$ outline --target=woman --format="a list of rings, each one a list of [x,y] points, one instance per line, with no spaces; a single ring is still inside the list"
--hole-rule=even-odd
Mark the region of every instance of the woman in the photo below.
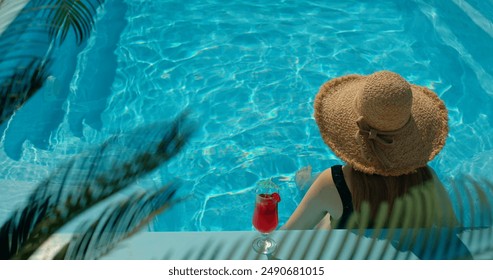
[[[420,227],[456,225],[455,217],[445,189],[427,163],[435,157],[443,147],[448,133],[448,117],[446,107],[436,94],[427,88],[410,84],[398,74],[388,71],[380,71],[367,76],[351,75],[340,77],[329,81],[322,86],[315,100],[315,118],[324,141],[346,165],[335,165],[322,172],[314,182],[295,211],[283,227],[285,229],[311,229],[315,227],[336,228],[345,228],[352,212],[361,212],[366,201],[369,205],[369,227],[373,226],[380,208],[384,203],[389,207],[385,210],[387,218],[391,217],[394,204],[398,198],[416,191],[423,201],[419,207],[411,206],[405,211],[413,211],[413,226]],[[400,226],[401,219],[397,219],[396,226]]]

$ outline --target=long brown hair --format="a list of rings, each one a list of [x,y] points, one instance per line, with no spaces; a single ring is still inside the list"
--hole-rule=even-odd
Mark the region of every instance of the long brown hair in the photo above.
[[[432,173],[427,166],[418,168],[415,172],[409,174],[398,176],[384,176],[373,174],[368,174],[352,169],[349,179],[352,187],[352,195],[354,211],[356,212],[360,212],[362,204],[365,201],[369,203],[371,214],[370,212],[371,221],[375,219],[378,210],[382,202],[387,202],[389,206],[389,215],[397,198],[401,197],[409,192],[411,189],[425,186],[425,184],[430,183],[433,179]]]

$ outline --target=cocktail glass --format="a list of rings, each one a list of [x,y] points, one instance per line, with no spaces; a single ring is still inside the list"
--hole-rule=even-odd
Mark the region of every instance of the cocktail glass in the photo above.
[[[257,238],[253,241],[253,249],[258,253],[267,255],[272,253],[276,250],[277,244],[273,239],[268,236],[278,227],[278,204],[280,201],[280,197],[278,193],[261,193],[256,195],[255,207],[253,215],[252,223],[256,230],[260,232],[261,236]]]

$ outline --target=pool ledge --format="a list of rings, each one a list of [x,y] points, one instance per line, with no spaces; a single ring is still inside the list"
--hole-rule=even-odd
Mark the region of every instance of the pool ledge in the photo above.
[[[268,259],[264,256],[256,254],[251,248],[252,241],[260,234],[253,231],[216,231],[214,232],[141,232],[122,242],[108,254],[101,259],[108,260],[154,260],[211,259],[233,260],[248,259]],[[330,231],[276,231],[272,237],[279,242],[279,248],[275,255],[279,259],[398,259],[419,259],[414,253],[410,252],[397,250],[384,241],[367,237],[361,237],[345,230],[334,230]],[[62,245],[69,240],[70,234],[57,234],[45,244],[41,250],[31,259],[50,259]],[[487,229],[463,231],[457,240],[471,251],[481,245],[474,241],[479,231],[493,232],[491,227]],[[491,255],[472,254],[473,259],[493,259]],[[344,248],[340,248],[343,242],[351,245]],[[293,253],[288,250],[294,246],[298,249]],[[331,234],[329,242],[325,243],[327,234]],[[309,251],[302,250],[311,244]]]

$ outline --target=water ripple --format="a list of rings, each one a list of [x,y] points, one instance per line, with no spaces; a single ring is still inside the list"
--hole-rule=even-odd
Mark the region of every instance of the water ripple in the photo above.
[[[479,18],[480,23],[470,23],[475,16],[467,5],[463,11],[455,4],[444,1],[390,1],[280,1],[243,0],[237,1],[199,0],[190,1],[164,0],[127,1],[126,25],[113,52],[116,68],[108,95],[101,99],[88,95],[97,104],[101,122],[101,128],[81,120],[80,135],[74,135],[66,116],[93,106],[76,96],[83,85],[77,81],[90,80],[89,73],[78,72],[73,89],[64,106],[64,122],[45,140],[51,145],[43,150],[25,141],[20,160],[15,162],[2,153],[0,171],[4,180],[19,181],[39,180],[57,165],[53,158],[64,159],[116,133],[159,120],[170,119],[186,108],[191,109],[191,116],[200,126],[186,150],[158,172],[152,179],[157,185],[179,177],[183,184],[180,193],[194,196],[157,219],[154,226],[155,230],[251,230],[252,195],[250,191],[259,181],[269,179],[278,181],[283,202],[279,205],[281,223],[286,220],[299,202],[303,193],[294,184],[293,177],[300,168],[310,165],[316,173],[339,161],[322,141],[313,117],[313,100],[321,84],[333,77],[353,73],[365,74],[384,69],[396,71],[414,83],[430,87],[443,98],[450,112],[450,136],[444,149],[432,163],[443,181],[451,181],[458,172],[468,172],[487,176],[492,163],[488,158],[492,149],[493,104],[490,54],[484,50],[493,43],[493,39],[485,33],[489,27],[487,22]],[[14,128],[5,132],[1,145],[30,133],[25,129],[17,135]],[[92,41],[107,39],[104,33],[95,32]],[[1,205],[0,216],[6,214],[12,205]],[[18,191],[26,194],[30,188],[24,187]],[[12,123],[17,130],[23,129],[19,123]],[[95,61],[104,61],[104,57],[95,56]],[[80,63],[85,59],[82,52]]]

